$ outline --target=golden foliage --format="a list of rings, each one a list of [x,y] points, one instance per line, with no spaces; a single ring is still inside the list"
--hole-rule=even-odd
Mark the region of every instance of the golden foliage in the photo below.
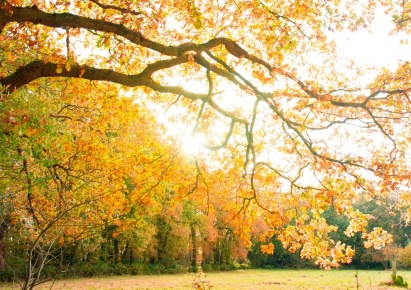
[[[344,229],[348,237],[362,231],[366,246],[380,247],[390,242],[390,235],[383,229],[367,230],[367,221],[373,217],[353,209],[360,196],[376,201],[389,213],[402,212],[406,222],[410,221],[410,186],[409,142],[411,138],[410,63],[402,63],[394,70],[380,69],[374,81],[360,82],[364,72],[372,69],[345,64],[338,56],[331,32],[360,30],[370,24],[377,8],[392,14],[396,27],[393,32],[410,33],[409,7],[389,0],[369,1],[265,1],[92,1],[38,1],[2,0],[0,4],[0,82],[3,90],[0,96],[1,141],[0,162],[0,190],[11,220],[34,239],[45,236],[51,241],[57,239],[59,244],[81,238],[100,226],[116,226],[115,237],[132,227],[132,219],[161,212],[166,204],[172,208],[184,200],[193,200],[201,214],[212,215],[219,211],[245,244],[249,246],[253,223],[261,219],[269,229],[262,239],[277,236],[290,251],[300,250],[303,257],[317,259],[317,264],[324,268],[350,262],[353,252],[351,247],[329,238],[338,229],[324,218],[324,212],[332,210],[351,219],[348,228]],[[187,135],[198,137],[202,149],[192,155],[182,152],[181,140]],[[273,253],[273,244],[262,246],[263,252]]]

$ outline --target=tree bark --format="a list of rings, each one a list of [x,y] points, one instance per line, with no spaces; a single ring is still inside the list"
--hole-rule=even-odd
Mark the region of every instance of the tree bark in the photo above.
[[[0,239],[0,271],[4,270],[5,266],[5,245],[2,239]]]
[[[394,282],[397,276],[396,274],[397,272],[397,259],[395,258],[391,260],[391,263],[392,277],[393,280]]]
[[[2,223],[1,221],[0,230],[0,271],[2,271],[5,267],[5,248],[4,237],[5,237],[9,222],[9,218],[8,217],[4,217]]]
[[[190,226],[191,230],[192,246],[192,257],[193,255],[192,262],[193,270],[196,272],[202,272],[203,251],[201,240],[201,233],[199,228],[197,224],[191,224]]]
[[[113,258],[115,264],[116,262],[116,265],[119,261],[119,243],[118,239],[114,238],[113,241]]]

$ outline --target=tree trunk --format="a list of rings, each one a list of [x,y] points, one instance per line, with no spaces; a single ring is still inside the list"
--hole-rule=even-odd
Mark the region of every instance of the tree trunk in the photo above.
[[[397,277],[396,273],[397,269],[397,259],[395,258],[391,260],[392,277],[392,278],[394,282],[396,278]]]
[[[159,244],[157,254],[157,259],[161,261],[165,261],[167,257],[168,253],[166,251],[167,242],[169,237],[170,231],[171,233],[171,228],[167,228],[164,232],[164,237],[162,232],[159,236]],[[160,243],[161,240],[161,245]]]
[[[133,264],[134,262],[134,256],[133,249],[131,246],[129,249],[129,260],[130,264]]]
[[[9,220],[7,216],[1,223],[0,228],[0,271],[4,270],[5,266],[5,244],[3,241],[6,231],[8,227],[8,224]]]
[[[215,252],[214,264],[216,264],[220,265],[221,263],[221,243],[220,239],[218,239],[216,245],[214,252]]]
[[[5,252],[4,247],[5,249],[5,244],[3,242],[1,238],[0,240],[0,271],[4,270],[5,266]]]
[[[127,239],[126,243],[125,248],[122,254],[121,260],[123,264],[125,264],[130,261],[128,260],[130,256],[129,255],[130,248],[129,246],[129,242]]]
[[[114,263],[118,263],[119,261],[119,243],[118,239],[114,238],[113,241],[113,252],[114,250],[113,257]]]
[[[397,268],[397,263],[399,251],[398,248],[400,246],[396,246],[394,249],[394,251],[390,261],[391,266],[393,283],[395,284],[395,283],[397,276],[397,272],[396,274]],[[396,245],[396,236],[397,226],[393,225],[395,226],[392,226],[391,232],[393,239],[392,245]]]
[[[73,247],[70,248],[70,253],[68,257],[67,258],[68,263],[71,265],[73,265],[77,263],[78,261],[77,257],[78,253],[79,245],[80,242],[78,241],[76,242],[75,242]]]
[[[190,226],[191,230],[192,246],[192,261],[193,271],[196,272],[202,272],[202,271],[203,249],[201,243],[201,233],[197,224],[191,224]]]

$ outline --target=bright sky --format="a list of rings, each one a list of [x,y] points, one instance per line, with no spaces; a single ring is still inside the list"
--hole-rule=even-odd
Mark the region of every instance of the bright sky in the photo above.
[[[395,69],[398,61],[411,61],[411,44],[400,43],[407,38],[405,34],[390,35],[390,32],[395,28],[389,15],[385,14],[381,8],[376,13],[375,19],[368,30],[364,29],[354,32],[332,32],[331,37],[336,41],[339,53],[339,57],[343,61],[353,60],[356,65],[367,67],[376,66],[375,74],[377,74],[379,68],[386,67],[390,69]],[[201,148],[200,143],[207,143],[201,135],[193,136],[191,134],[192,128],[187,128],[185,124],[176,123],[170,130],[168,134],[182,137],[182,150],[189,155],[195,155]],[[189,91],[201,87],[193,81],[192,83],[188,82],[181,83],[181,80],[176,79],[174,85],[184,85]],[[364,76],[364,79],[355,79],[360,83],[368,83],[376,76],[371,73]],[[178,25],[171,20],[172,26]],[[227,91],[225,91],[223,96],[227,97]]]
[[[385,14],[382,9],[378,9],[374,20],[370,28],[370,32],[364,29],[353,33],[342,32],[332,33],[336,40],[342,56],[353,59],[358,65],[373,66],[381,67],[385,66],[391,69],[394,69],[397,62],[411,59],[411,44],[400,44],[401,40],[408,39],[404,32],[394,36],[389,34],[395,27],[389,15]]]

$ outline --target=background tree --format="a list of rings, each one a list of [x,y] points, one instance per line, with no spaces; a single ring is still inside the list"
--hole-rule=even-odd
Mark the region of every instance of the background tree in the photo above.
[[[103,232],[103,238],[113,243],[113,249],[110,255],[115,263],[120,260],[119,241],[117,236],[124,231],[130,231],[143,225],[141,219],[145,215],[149,205],[151,210],[156,209],[156,195],[161,196],[164,191],[161,183],[166,171],[170,166],[170,151],[165,153],[158,144],[155,137],[157,133],[150,125],[149,116],[132,104],[132,100],[112,96],[118,91],[114,85],[108,93],[98,88],[89,88],[83,81],[65,82],[54,84],[53,90],[39,86],[38,91],[42,95],[37,98],[30,98],[30,92],[24,92],[2,102],[1,117],[4,121],[1,125],[1,157],[2,201],[4,232],[3,237],[17,242],[21,245],[11,249],[27,253],[24,288],[30,289],[40,282],[40,272],[49,263],[62,263],[64,259],[62,249],[76,243],[80,240],[98,235]],[[77,92],[87,88],[90,95],[79,99]],[[150,163],[150,170],[143,164]]]

